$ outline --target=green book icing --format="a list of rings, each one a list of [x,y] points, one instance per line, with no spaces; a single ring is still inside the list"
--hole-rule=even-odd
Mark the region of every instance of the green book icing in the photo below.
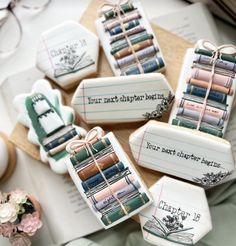
[[[173,119],[172,121],[172,125],[175,125],[188,128],[192,129],[196,129],[197,125],[194,123],[187,120]],[[222,139],[223,135],[222,131],[212,128],[204,126],[200,126],[199,130],[206,133],[211,134],[215,136],[220,137],[221,137]]]
[[[124,11],[122,12],[126,12],[124,13],[134,10],[134,7],[132,3],[127,3],[129,2],[122,4],[121,3],[120,8]],[[109,19],[117,16],[117,14],[114,10],[110,10],[106,12],[105,11],[104,15],[106,19]]]
[[[149,198],[147,197],[146,193],[141,193],[143,194],[140,194],[136,197],[124,203],[123,204],[127,212],[130,213],[137,209],[148,202],[149,202]],[[118,220],[124,216],[125,216],[125,214],[121,207],[119,206],[112,211],[108,213],[103,215],[101,218],[102,221],[106,226]]]
[[[213,56],[213,52],[203,49],[196,48],[194,52],[198,54],[209,56],[213,57],[211,56]],[[221,57],[221,59],[227,61],[231,62],[236,63],[236,57],[230,55],[222,54]]]
[[[93,144],[92,143],[92,147],[90,148],[93,154],[95,154],[104,149],[110,145],[111,145],[110,141],[109,139],[104,137],[105,138],[102,138]],[[85,160],[91,156],[89,152],[85,149],[87,148],[84,148],[70,158],[71,161],[74,166]]]
[[[139,43],[146,40],[153,39],[153,35],[151,34],[146,34],[135,38],[131,40],[130,40],[132,45]],[[112,49],[111,50],[111,54],[113,55],[117,52],[127,47],[128,47],[128,42],[123,43],[125,44],[119,45],[119,46]]]

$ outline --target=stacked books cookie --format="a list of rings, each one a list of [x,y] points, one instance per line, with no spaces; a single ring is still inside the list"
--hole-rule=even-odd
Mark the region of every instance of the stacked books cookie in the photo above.
[[[165,62],[155,35],[144,12],[140,2],[134,2],[130,1],[120,5],[116,5],[108,7],[105,6],[101,8],[101,12],[102,16],[96,22],[97,33],[101,42],[108,61],[113,71],[116,76],[123,75],[130,75],[146,73],[165,70]]]
[[[61,88],[68,89],[73,87],[79,83],[81,79],[96,74],[98,62],[99,44],[98,38],[90,31],[78,23],[73,21],[67,21],[43,33],[42,33],[37,51],[36,66],[49,78],[56,82]]]
[[[86,79],[81,82],[74,94],[71,103],[76,112],[78,112],[82,119],[86,122],[91,124],[98,123],[103,123],[134,122],[160,118],[168,109],[174,98],[174,93],[166,79],[165,76],[159,73],[149,73],[151,74],[125,76],[90,79]]]
[[[111,132],[105,135],[103,131],[100,127],[94,127],[87,135],[84,140],[73,141],[68,144],[66,149],[72,155],[67,159],[66,163],[69,173],[79,191],[93,212],[101,223],[106,229],[115,225],[123,221],[136,214],[141,210],[151,204],[152,200],[147,189],[122,148],[113,133]]]
[[[164,176],[153,185],[150,189],[151,194],[154,200],[153,204],[140,212],[139,216],[144,240],[152,244],[157,245],[169,246],[172,245],[193,245],[206,235],[212,228],[211,218],[209,208],[204,189],[193,185]]]
[[[133,155],[138,163],[143,166],[195,182],[206,187],[210,187],[227,181],[235,177],[235,167],[233,155],[230,143],[222,138],[224,135],[228,122],[234,98],[236,86],[235,71],[236,59],[235,55],[236,47],[232,45],[231,50],[226,46],[215,47],[207,41],[199,41],[196,48],[188,49],[184,61],[176,94],[176,99],[171,112],[169,120],[169,124],[151,121],[139,129],[130,136],[130,144]]]
[[[74,112],[72,108],[62,105],[62,101],[61,94],[58,90],[52,89],[48,81],[43,79],[35,82],[32,88],[31,93],[18,95],[14,100],[14,105],[18,113],[18,121],[29,128],[28,139],[33,144],[39,145],[40,149],[40,156],[42,161],[50,164],[51,169],[56,173],[63,174],[67,172],[67,169],[64,160],[68,155],[65,149],[66,146],[70,141],[83,138],[87,132],[82,128],[73,124],[74,120]]]

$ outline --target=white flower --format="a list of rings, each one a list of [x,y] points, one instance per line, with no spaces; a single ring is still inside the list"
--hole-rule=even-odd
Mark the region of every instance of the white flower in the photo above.
[[[27,193],[24,191],[18,189],[16,190],[11,192],[10,197],[10,202],[14,202],[18,204],[22,204],[26,203],[27,199]]]
[[[10,222],[14,222],[17,218],[17,208],[16,204],[10,203],[3,203],[5,204],[0,204],[0,223],[5,223],[9,221]]]

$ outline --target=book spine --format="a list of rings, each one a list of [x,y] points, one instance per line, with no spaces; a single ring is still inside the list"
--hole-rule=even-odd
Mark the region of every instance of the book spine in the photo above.
[[[127,187],[127,185],[131,184],[135,181],[134,177],[130,174],[112,184],[110,188],[108,187],[107,187],[93,195],[94,196],[89,197],[89,199],[91,202],[92,203],[96,203],[111,195],[119,190],[125,188],[123,187]],[[110,191],[112,190],[112,192]]]
[[[134,7],[132,3],[124,3],[126,4],[121,4],[120,6],[122,10],[124,13],[134,10]],[[108,19],[109,19],[113,18],[117,16],[117,14],[113,9],[108,11],[107,11],[103,13],[105,18]]]
[[[186,109],[194,110],[200,112],[201,112],[203,108],[203,104],[191,100],[191,101],[184,98],[182,98],[179,103],[178,106]],[[221,117],[223,120],[227,120],[228,118],[228,114],[226,110],[219,109],[215,107],[209,106],[207,105],[205,109],[205,113],[212,116],[220,119]]]
[[[48,151],[60,145],[77,135],[79,135],[79,139],[81,139],[81,135],[77,133],[76,129],[74,127],[73,129],[66,133],[62,136],[52,141],[44,146],[45,150]]]
[[[116,192],[115,195],[115,196],[119,198],[119,199],[131,193],[140,188],[140,184],[136,181],[132,184],[130,184],[126,187]],[[99,211],[116,201],[114,195],[111,195],[100,201],[97,203],[93,204],[93,207],[95,211]]]
[[[133,20],[128,22],[124,24],[123,25],[125,30],[129,30],[139,25],[140,24],[139,20]],[[111,36],[119,34],[123,32],[122,26],[120,24],[119,26],[112,28],[114,29],[109,30],[109,33]]]
[[[95,163],[93,162],[78,171],[78,175],[82,181],[83,181],[91,177],[92,176],[96,175],[99,171]],[[103,170],[117,163],[119,160],[115,152],[100,158],[97,161],[99,166],[101,170]]]
[[[206,88],[203,88],[191,85],[187,85],[186,93],[191,95],[195,95],[204,98],[207,90]],[[208,98],[208,99],[225,104],[226,104],[227,95],[226,94],[214,91],[210,91]]]
[[[110,43],[112,43],[124,38],[125,38],[125,34],[128,36],[138,33],[139,33],[145,30],[145,28],[144,27],[139,25],[140,26],[138,26],[126,31],[125,33],[117,34],[118,35],[112,36],[110,38]]]
[[[133,39],[130,40],[131,44],[134,45],[138,43],[142,42],[146,40],[150,40],[153,39],[153,35],[151,34],[145,34],[143,35],[142,35]],[[117,47],[111,49],[111,54],[113,55],[123,49],[128,47],[129,46],[127,41],[125,39],[125,43],[120,45]]]
[[[196,129],[197,125],[197,124],[194,123],[186,120],[185,122],[185,120],[173,119],[172,121],[172,125],[175,125],[188,128],[192,129]],[[202,126],[200,126],[199,130],[206,133],[211,134],[215,136],[220,137],[221,137],[222,139],[223,135],[222,131],[208,127]]]
[[[132,47],[133,48],[129,47],[128,47],[114,54],[114,58],[117,59],[119,59],[129,55],[132,54],[132,49],[135,51],[135,52],[141,50],[145,48],[153,45],[153,40],[146,40],[144,41],[139,43],[132,46]]]
[[[195,48],[195,53],[198,54],[204,55],[207,56],[213,57],[213,52],[206,50],[197,48],[196,50]],[[225,54],[221,55],[221,59],[227,61],[234,63],[236,63],[236,57],[229,55],[223,55]]]
[[[103,182],[104,182],[103,176],[99,173],[82,182],[81,184],[85,192],[89,191],[89,189],[91,189],[96,186]],[[106,178],[107,179],[108,179],[120,172],[124,170],[124,164],[122,162],[118,162],[120,163],[115,164],[112,166],[104,170],[103,173]]]
[[[181,107],[179,107],[177,113],[177,115],[182,115],[195,120],[199,120],[200,112],[198,111],[188,109]],[[202,122],[205,122],[212,125],[219,126],[219,127],[223,126],[224,122],[224,120],[220,118],[220,119],[216,117],[211,116],[206,114],[204,114],[202,120]]]
[[[121,20],[123,24],[133,20],[136,20],[140,18],[142,16],[137,12],[134,13],[130,14],[122,18],[122,20],[117,19],[108,23],[105,23],[104,25],[105,31],[108,31],[113,28],[120,25],[121,24]]]
[[[234,91],[233,89],[224,87],[222,86],[220,86],[216,84],[212,84],[211,86],[211,90],[226,94],[227,95],[233,95]],[[191,78],[188,82],[192,85],[203,88],[207,89],[209,84],[210,83],[202,80],[193,79]]]
[[[213,77],[213,79],[212,83],[223,87],[230,88],[232,85],[233,79],[227,76],[221,75],[222,74],[217,74],[215,73]],[[191,77],[190,78],[198,80],[200,80],[208,82],[210,80],[211,76],[211,72],[207,71],[206,71],[202,69],[193,68],[191,73]]]
[[[231,61],[226,61],[219,59],[217,59],[216,62],[216,67],[223,68],[223,69],[232,71],[236,72],[236,63],[230,62]],[[212,65],[213,63],[213,58],[209,56],[199,54],[195,54],[193,62],[194,61],[196,63],[204,64],[208,65]]]
[[[148,47],[141,50],[137,52],[136,51],[136,56],[133,54],[130,55],[116,61],[117,63],[115,65],[116,68],[122,68],[131,64],[135,61],[136,57],[140,60],[144,59],[145,58],[150,56],[154,56],[159,50],[159,48],[158,47],[153,45],[153,46]]]
[[[79,164],[81,162],[85,160],[91,156],[87,149],[86,148],[82,148],[81,150],[70,158],[71,162],[74,166]],[[110,145],[112,145],[111,144],[108,138],[102,138],[96,142],[93,145],[92,143],[93,148],[91,148],[92,153],[94,154],[104,149]]]
[[[123,204],[127,212],[130,213],[139,208],[148,202],[149,202],[149,200],[146,194],[147,193],[143,193],[141,194],[140,194],[136,197],[128,201]],[[106,225],[108,225],[116,221],[126,215],[121,207],[119,207],[108,213],[103,215],[101,218],[102,222]]]
[[[162,68],[163,66],[164,68],[164,63],[161,57],[157,57],[156,59],[151,59],[145,62],[141,63],[142,67],[144,71],[144,73],[148,73],[153,72]],[[132,75],[139,74],[141,73],[138,66],[136,65],[132,67],[131,67],[124,71],[122,71],[121,75]]]

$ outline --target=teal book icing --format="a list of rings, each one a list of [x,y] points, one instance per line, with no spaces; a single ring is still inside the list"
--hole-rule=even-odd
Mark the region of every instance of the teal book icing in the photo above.
[[[40,146],[40,157],[43,162],[49,162],[51,168],[54,172],[62,174],[67,172],[67,169],[64,163],[64,159],[68,157],[68,154],[65,149],[66,145],[70,140],[80,139],[87,133],[83,128],[73,125],[74,119],[74,111],[69,107],[62,105],[61,100],[61,95],[59,91],[52,89],[48,81],[44,80],[37,80],[33,86],[31,93],[18,95],[14,100],[14,104],[18,112],[18,121],[29,128],[28,137],[29,141]]]

